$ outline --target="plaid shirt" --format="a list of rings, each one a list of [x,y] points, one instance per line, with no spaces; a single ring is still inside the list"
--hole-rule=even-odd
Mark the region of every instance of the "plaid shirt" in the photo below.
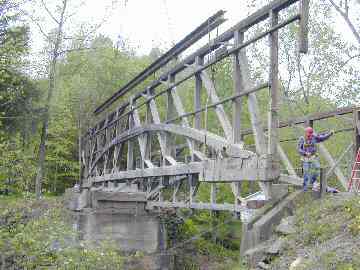
[[[332,134],[331,133],[327,133],[325,134],[315,134],[309,139],[305,139],[304,137],[300,137],[297,148],[300,155],[305,156],[306,156],[306,153],[311,153],[311,155],[312,155],[316,154],[317,150],[316,144],[324,141],[328,139]]]

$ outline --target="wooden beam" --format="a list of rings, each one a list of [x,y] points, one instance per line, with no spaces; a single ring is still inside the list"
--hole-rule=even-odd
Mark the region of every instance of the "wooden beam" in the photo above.
[[[162,155],[165,159],[169,161],[170,164],[176,164],[176,162],[173,157],[172,157],[169,155],[167,155],[166,146],[166,142],[165,135],[163,132],[159,132],[158,131],[157,136],[160,146]],[[156,124],[160,124],[161,122],[158,110],[154,99],[151,99],[149,103],[151,113],[153,121]]]
[[[195,76],[195,83],[194,102],[194,111],[199,110],[201,107],[201,98],[202,80],[200,74],[201,73],[196,73]],[[196,129],[200,129],[201,127],[201,116],[200,114],[196,114],[194,117],[194,128]],[[202,65],[203,65],[203,58],[199,57],[196,57],[195,60],[195,64],[199,66]],[[198,146],[196,146],[196,149],[198,149]]]
[[[280,176],[279,160],[277,150],[278,148],[278,139],[279,109],[279,94],[278,61],[278,54],[279,46],[278,37],[278,33],[279,32],[275,31],[270,34],[270,79],[270,106],[268,114],[269,116],[268,127],[268,153],[270,156],[271,160],[270,160],[272,168],[277,171]],[[270,22],[272,27],[278,24],[278,13],[272,10],[270,13]]]
[[[249,219],[252,216],[251,213],[254,214],[258,211],[255,209],[251,210],[243,206],[225,203],[221,204],[213,203],[204,203],[200,202],[196,203],[186,202],[174,202],[166,201],[160,202],[152,201],[148,201],[145,209],[152,210],[155,208],[183,208],[192,209],[203,210],[220,211],[241,212],[246,211],[248,215],[247,215]]]
[[[285,166],[289,174],[293,176],[297,176],[296,172],[290,161],[287,156],[285,152],[279,143],[277,143],[277,150],[279,154],[281,160]]]
[[[354,144],[353,142],[349,144],[349,145],[343,152],[332,167],[328,170],[326,172],[325,178],[329,178],[335,169],[340,163],[345,156],[347,152],[348,153],[353,146]]]
[[[300,14],[301,18],[300,21],[299,40],[299,52],[302,53],[307,53],[308,51],[308,36],[309,28],[308,30],[309,14],[309,0],[301,0],[300,3]]]
[[[127,154],[127,170],[131,170],[134,169],[134,143],[132,139],[131,139],[127,141],[128,145]],[[132,130],[134,126],[133,115],[131,115],[133,114],[129,115],[128,124],[129,130]]]
[[[326,119],[340,115],[343,115],[353,113],[354,110],[360,110],[360,107],[346,107],[344,108],[339,108],[335,110],[324,112],[317,113],[301,117],[299,117],[285,121],[280,121],[279,125],[279,129],[280,128],[288,127],[294,125],[299,125],[307,123],[309,121],[316,121]],[[252,129],[247,129],[242,132],[243,136],[252,134]],[[263,127],[263,129],[267,130],[267,127]]]
[[[233,122],[233,143],[239,143],[242,141],[241,132],[241,125],[242,103],[242,98],[240,97],[233,100],[233,116],[232,114]],[[239,61],[239,54],[235,53],[233,57],[233,71],[234,91],[234,95],[239,94],[244,91],[244,84],[241,72],[241,69]],[[237,46],[237,44],[242,44],[244,40],[244,32],[236,31],[234,34],[234,42]]]
[[[355,109],[353,112],[353,117],[354,135],[354,140],[353,138],[354,146],[354,156],[355,158],[358,150],[359,148],[360,150],[360,109]]]
[[[143,168],[144,162],[149,167],[154,167],[153,163],[151,162],[150,157],[146,155],[146,150],[148,141],[147,137],[148,135],[147,133],[143,133],[143,134],[138,136],[138,141],[140,150],[141,158],[141,165]],[[134,127],[140,128],[142,126],[139,115],[138,110],[134,110],[133,115],[134,123]]]
[[[318,148],[320,153],[325,159],[331,167],[334,167],[334,172],[337,177],[344,188],[347,189],[348,184],[347,181],[346,177],[343,174],[341,170],[337,165],[336,167],[336,163],[330,153],[327,149],[323,143],[320,143]]]
[[[225,136],[229,141],[233,141],[232,137],[233,135],[232,127],[230,122],[222,105],[223,104],[220,104],[214,108],[219,121],[221,125],[224,132]],[[201,77],[203,81],[209,97],[213,103],[216,103],[220,101],[220,100],[217,94],[215,86],[213,82],[205,70],[201,72]]]

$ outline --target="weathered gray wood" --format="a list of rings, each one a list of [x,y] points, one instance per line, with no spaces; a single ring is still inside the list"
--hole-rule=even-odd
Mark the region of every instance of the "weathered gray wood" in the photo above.
[[[203,143],[207,142],[205,143],[210,147],[218,151],[223,151],[225,148],[227,155],[234,157],[245,158],[249,158],[255,154],[250,151],[244,150],[237,144],[229,144],[229,142],[222,137],[209,132],[202,131],[191,128],[182,127],[177,125],[171,124],[152,124],[138,128],[134,128],[125,132],[121,134],[115,139],[109,145],[104,148],[102,153],[95,159],[90,170],[91,171],[104,153],[116,145],[127,141],[132,138],[136,137],[146,132],[158,132],[162,131],[166,132],[170,132],[177,135],[187,137],[191,139]]]
[[[296,125],[301,125],[309,121],[314,121],[326,119],[330,118],[347,114],[353,113],[354,110],[359,110],[360,108],[358,107],[347,107],[343,108],[340,108],[335,110],[324,112],[317,113],[305,116],[293,118],[286,121],[281,121],[279,124],[279,128],[289,127]],[[242,132],[242,135],[249,135],[253,133],[252,129],[247,129]],[[263,129],[266,131],[268,127],[264,125]]]
[[[270,162],[273,169],[277,171],[280,175],[279,166],[279,162],[277,150],[278,146],[278,131],[279,115],[278,117],[279,109],[279,89],[278,66],[278,32],[276,31],[270,34],[270,79],[269,77],[271,87],[270,90],[270,98],[269,119],[268,126],[269,124],[268,141],[268,153],[271,158]],[[278,24],[278,13],[274,11],[271,11],[270,16],[271,26],[274,26]]]
[[[229,182],[252,181],[264,181],[262,182],[271,181],[274,177],[275,173],[272,169],[267,167],[267,158],[260,159],[255,157],[245,161],[245,160],[229,158],[216,160],[206,160],[202,162],[204,167],[202,181],[207,182]]]
[[[356,157],[356,155],[359,148],[360,150],[360,110],[356,109],[353,112],[353,117],[354,135],[354,157]]]
[[[248,110],[250,115],[250,119],[254,136],[255,141],[256,151],[258,155],[262,156],[267,154],[266,148],[266,144],[265,135],[261,125],[260,112],[255,92],[248,95]],[[245,89],[249,89],[253,86],[251,81],[248,61],[245,49],[239,50],[239,60],[241,64],[241,72]],[[271,194],[270,187],[270,183],[258,182],[265,195],[266,199],[269,199]]]
[[[185,114],[185,112],[184,107],[180,98],[177,92],[176,87],[175,87],[171,89],[171,93],[173,101],[176,111],[179,116]],[[198,153],[196,152],[194,152],[194,143],[188,138],[186,138],[187,144],[189,148],[190,152],[190,153],[192,156],[192,160],[194,160],[193,155]],[[187,117],[182,117],[181,120],[181,125],[188,128],[190,127]],[[198,158],[202,159],[202,156],[197,155],[198,157]]]
[[[326,195],[327,185],[328,187],[327,183],[326,170],[323,168],[321,168],[320,171],[320,197],[324,197],[325,193]]]
[[[166,120],[172,119],[176,116],[176,112],[172,95],[172,90],[167,91],[166,114]],[[175,150],[173,146],[174,146],[175,142],[173,134],[169,133],[165,133],[165,152],[166,152],[165,156],[175,156]],[[171,75],[173,76],[169,76],[168,80],[169,84],[173,83],[175,80],[175,76]]]
[[[149,132],[147,132],[146,141],[145,156],[145,160],[147,160],[151,161],[151,152],[152,138],[152,134]],[[146,120],[145,118],[146,125],[150,125],[152,122],[151,111],[150,106],[151,105],[147,104],[146,109]]]
[[[280,143],[277,143],[277,149],[280,157],[287,170],[290,175],[297,176],[296,172],[290,161],[287,156],[285,152],[281,146]]]
[[[151,210],[155,208],[181,208],[194,209],[203,210],[222,211],[239,212],[246,211],[249,215],[249,219],[251,215],[251,213],[255,214],[258,210],[251,210],[247,208],[242,206],[238,206],[231,204],[226,203],[222,204],[210,203],[203,203],[197,202],[199,203],[181,202],[170,202],[166,201],[160,202],[152,201],[148,201],[146,207],[147,209]]]
[[[143,133],[143,134],[138,136],[138,141],[140,150],[141,158],[141,165],[143,168],[143,161],[149,167],[154,167],[154,166],[150,159],[146,155],[146,150],[148,141],[147,138],[148,134],[147,133]],[[138,110],[134,110],[133,115],[134,123],[134,127],[140,127],[142,126],[139,115]]]
[[[329,178],[334,171],[337,166],[338,166],[345,156],[352,148],[354,144],[352,141],[348,146],[343,152],[340,156],[336,161],[333,166],[328,169],[325,176],[326,179]]]
[[[279,180],[281,182],[287,183],[297,186],[302,186],[303,182],[303,179],[297,176],[293,175],[291,175],[281,174]]]
[[[242,98],[240,97],[233,100],[233,113],[232,117],[233,121],[233,143],[240,143],[242,138],[241,137],[241,124],[242,102]],[[241,72],[241,67],[239,63],[239,56],[236,52],[233,57],[233,72],[234,90],[234,94],[240,94],[244,89],[244,84]],[[244,32],[236,31],[234,34],[234,45],[242,44],[244,40]]]
[[[309,28],[308,30],[309,12],[309,0],[301,0],[300,3],[300,14],[301,18],[300,20],[299,39],[299,52],[302,53],[307,53],[308,51],[308,36]]]
[[[170,164],[176,164],[176,162],[173,157],[172,157],[169,155],[167,155],[166,148],[166,141],[165,136],[163,132],[158,132],[157,135],[161,150],[162,155],[168,160]],[[158,110],[154,99],[151,99],[149,102],[150,109],[153,121],[156,124],[160,124],[161,122]]]
[[[159,197],[162,197],[160,193],[161,189],[165,188],[164,187],[162,183],[159,183],[157,187],[149,192],[148,194],[147,192],[146,198],[147,200],[152,199],[155,195],[159,194]],[[164,199],[162,198],[160,199],[158,200],[160,201]]]
[[[233,133],[231,124],[222,105],[220,104],[214,108],[217,115],[219,121],[226,137],[229,141],[233,141],[232,139]],[[200,73],[200,75],[207,91],[209,97],[213,103],[219,102],[220,100],[216,92],[215,86],[211,79],[205,70]]]
[[[298,14],[291,17],[283,22],[268,30],[264,32],[257,35],[243,44],[239,45],[227,50],[223,53],[217,56],[213,59],[184,77],[180,80],[174,83],[171,87],[176,86],[182,83],[190,78],[194,76],[194,74],[206,69],[210,66],[230,55],[234,53],[265,37],[269,34],[295,21],[300,19],[300,15]],[[153,89],[162,83],[170,74],[174,75],[191,65],[194,61],[190,62],[192,63],[187,63],[183,62],[180,66],[180,70],[175,71],[175,70],[169,72],[165,74],[160,76],[160,79],[154,81],[148,88]],[[210,51],[214,50],[224,43],[215,44],[212,42],[207,49],[211,48]],[[137,99],[143,96],[148,90],[143,90],[145,91],[139,93],[134,97]],[[158,93],[152,98],[154,98],[167,92],[170,89],[166,89]],[[246,26],[245,28],[240,28],[243,30],[247,30]],[[140,107],[145,104],[141,104]]]
[[[195,76],[195,83],[194,102],[194,109],[195,111],[201,108],[201,98],[202,80],[200,74],[201,73],[196,73]],[[194,128],[196,129],[200,129],[201,127],[201,114],[196,114],[194,117]],[[203,58],[201,57],[196,57],[195,60],[195,64],[198,65],[203,65]],[[198,144],[196,147],[197,151],[199,148]]]
[[[319,145],[319,151],[320,153],[325,159],[331,167],[334,167],[334,172],[337,177],[344,188],[346,189],[348,184],[346,179],[341,170],[337,165],[336,167],[336,163],[330,153],[322,142]]]
[[[127,169],[130,170],[134,169],[134,144],[132,139],[131,139],[126,143],[128,143],[127,156]],[[133,116],[132,113],[129,117],[128,124],[129,130],[132,130],[134,126]]]
[[[196,115],[209,109],[214,108],[227,102],[235,100],[235,99],[243,97],[269,87],[269,83],[265,83],[256,86],[250,89],[247,89],[243,91],[239,94],[233,95],[231,96],[218,101],[219,102],[212,103],[201,108],[197,110],[183,114],[173,119],[166,121],[166,123],[170,123],[188,116]],[[245,134],[243,133],[240,135],[242,136]]]
[[[203,169],[201,162],[194,162],[185,164],[180,162],[175,165],[171,165],[167,166],[150,168],[144,169],[140,169],[124,171],[120,171],[116,173],[103,175],[104,176],[98,176],[93,178],[94,183],[98,182],[102,182],[112,180],[119,180],[132,179],[136,178],[143,179],[149,177],[171,176],[193,174],[198,174],[202,173]]]

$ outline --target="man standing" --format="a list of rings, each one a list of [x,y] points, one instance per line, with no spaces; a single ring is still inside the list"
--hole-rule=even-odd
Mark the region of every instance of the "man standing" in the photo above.
[[[304,175],[303,190],[306,191],[307,189],[307,183],[310,179],[312,185],[315,183],[320,173],[320,164],[319,159],[317,153],[317,149],[316,144],[326,140],[335,133],[333,131],[323,134],[314,134],[314,131],[312,127],[307,127],[305,130],[305,136],[300,138],[298,144],[298,152],[302,157],[301,159],[303,163],[303,171]]]

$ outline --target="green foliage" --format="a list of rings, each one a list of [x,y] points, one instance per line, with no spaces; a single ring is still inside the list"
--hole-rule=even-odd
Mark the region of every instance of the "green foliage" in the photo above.
[[[27,150],[23,150],[21,139],[19,135],[14,136],[11,138],[7,137],[3,132],[0,132],[0,151],[2,155],[0,159],[0,190],[3,192],[7,191],[17,193],[22,192],[29,191],[30,185],[29,180],[34,176],[35,172],[35,162],[33,158],[33,154]]]
[[[53,268],[58,269],[121,269],[122,265],[122,258],[116,250],[113,244],[105,242],[96,247],[90,247],[86,244],[78,243],[77,234],[65,220],[62,209],[62,206],[58,199],[48,199],[45,201],[37,202],[30,199],[26,199],[8,200],[4,201],[0,198],[0,218],[2,225],[0,228],[0,252],[7,265],[5,269],[14,267],[17,269],[38,269],[42,267],[49,269]]]
[[[347,201],[345,205],[344,204],[345,210],[346,212],[351,221],[349,225],[348,225],[351,232],[354,236],[356,236],[360,234],[360,199],[355,197],[351,200]]]
[[[335,233],[340,229],[341,223],[341,219],[335,219],[336,213],[337,208],[333,207],[333,205],[330,200],[326,200],[319,205],[313,206],[306,206],[301,209],[297,214],[297,220],[298,230],[301,235],[301,240],[304,244],[309,245],[325,241],[332,238]],[[304,200],[312,201],[312,199],[306,195]],[[324,222],[324,220],[328,220],[328,222]],[[317,203],[315,200],[313,203]]]

